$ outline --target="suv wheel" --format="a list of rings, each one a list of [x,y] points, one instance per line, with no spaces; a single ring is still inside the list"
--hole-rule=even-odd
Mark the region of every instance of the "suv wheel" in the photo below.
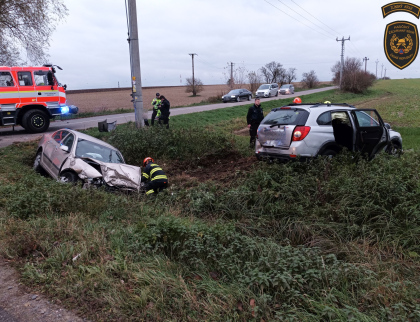
[[[331,158],[337,155],[337,152],[335,150],[329,149],[324,150],[321,154],[320,152],[320,155],[326,157]]]

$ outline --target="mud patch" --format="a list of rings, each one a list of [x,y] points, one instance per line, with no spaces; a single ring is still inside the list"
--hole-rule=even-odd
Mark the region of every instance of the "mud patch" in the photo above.
[[[254,156],[248,157],[243,157],[236,153],[232,153],[222,157],[220,156],[210,156],[200,159],[195,166],[190,166],[187,164],[179,164],[178,168],[172,167],[167,171],[171,179],[171,184],[181,185],[185,188],[189,188],[210,180],[216,181],[221,183],[225,183],[244,175],[247,171],[248,173],[258,161]]]
[[[247,127],[233,132],[235,135],[242,136],[247,136],[251,135],[249,133],[249,128]]]

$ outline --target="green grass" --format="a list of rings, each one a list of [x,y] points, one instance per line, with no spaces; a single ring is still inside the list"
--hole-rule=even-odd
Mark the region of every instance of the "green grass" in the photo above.
[[[380,154],[372,161],[345,153],[331,160],[318,159],[308,163],[270,164],[248,161],[246,168],[236,169],[235,162],[243,162],[253,153],[247,146],[248,137],[234,135],[235,131],[245,127],[246,105],[212,111],[171,117],[171,130],[156,127],[138,130],[131,124],[120,126],[113,133],[99,133],[96,128],[86,131],[119,147],[130,164],[139,164],[145,156],[153,155],[167,172],[172,183],[168,190],[153,198],[136,194],[110,193],[100,190],[86,190],[62,184],[34,173],[31,167],[37,146],[36,142],[18,144],[0,150],[0,255],[9,258],[20,271],[23,283],[93,320],[103,321],[124,320],[225,320],[356,321],[415,321],[420,319],[420,207],[420,156],[417,124],[419,117],[395,128],[403,134],[404,149],[411,149],[398,158]],[[332,91],[307,97],[303,101],[343,101],[370,107],[380,101],[383,114],[400,90],[400,81],[379,83],[365,96],[336,93]],[[286,102],[262,102],[265,112]],[[195,175],[202,172],[210,174],[208,179]],[[227,176],[222,170],[235,172]],[[412,86],[414,80],[401,86]]]

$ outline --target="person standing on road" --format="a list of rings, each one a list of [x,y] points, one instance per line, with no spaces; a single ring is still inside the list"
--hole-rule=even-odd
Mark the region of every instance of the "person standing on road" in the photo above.
[[[159,121],[162,121],[165,126],[166,123],[166,128],[169,129],[169,123],[170,107],[170,103],[162,94],[160,97],[161,102],[160,107],[161,117],[160,115]]]
[[[146,157],[143,161],[143,165],[144,169],[141,176],[141,181],[146,183],[145,189],[146,195],[155,194],[167,188],[168,184],[168,179],[165,173],[159,165],[157,165],[151,157]]]
[[[247,115],[247,122],[249,130],[250,136],[250,146],[252,149],[255,145],[256,137],[258,128],[261,122],[264,118],[263,110],[260,103],[260,99],[255,97],[255,101],[254,105],[249,108]]]
[[[158,93],[156,93],[156,96],[152,101],[153,110],[151,118],[151,123],[152,127],[154,125],[154,121],[157,115],[159,110],[159,106],[161,103],[160,94]]]

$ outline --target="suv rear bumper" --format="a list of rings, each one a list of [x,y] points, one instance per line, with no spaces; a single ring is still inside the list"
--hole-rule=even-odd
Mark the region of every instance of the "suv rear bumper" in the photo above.
[[[255,155],[259,161],[277,161],[281,162],[294,161],[305,161],[311,159],[312,159],[312,157],[302,156],[298,155],[293,157],[289,155],[285,154],[274,154],[263,152],[259,152],[261,153],[255,153]]]

